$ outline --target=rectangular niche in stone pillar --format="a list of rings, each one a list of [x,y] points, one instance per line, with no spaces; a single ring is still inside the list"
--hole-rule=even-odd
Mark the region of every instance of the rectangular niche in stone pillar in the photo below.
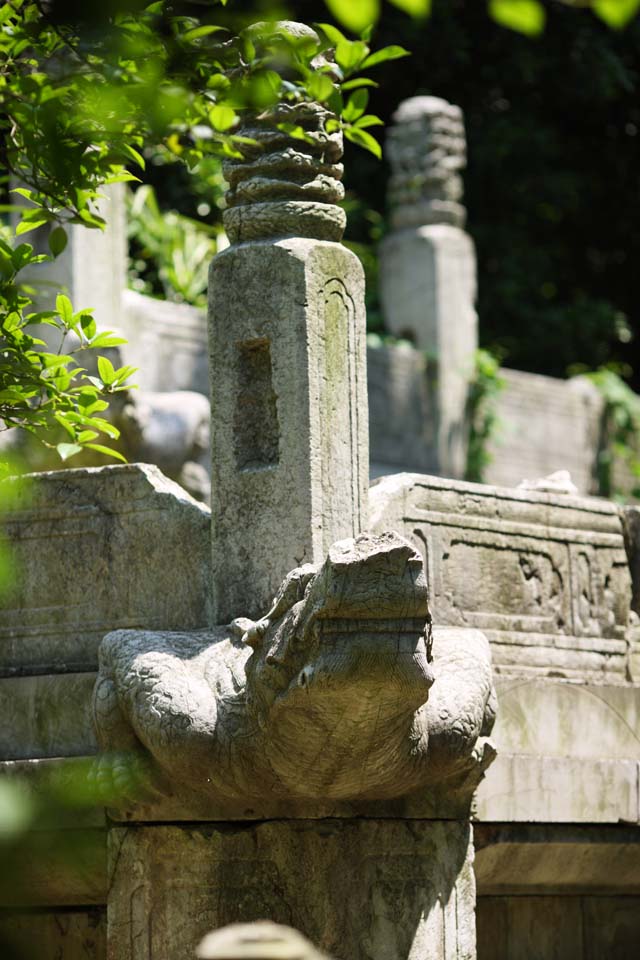
[[[262,338],[240,343],[238,347],[236,370],[237,393],[234,420],[234,438],[236,464],[239,470],[257,470],[277,465],[279,458],[279,432],[277,402],[272,380],[271,347],[268,339]]]

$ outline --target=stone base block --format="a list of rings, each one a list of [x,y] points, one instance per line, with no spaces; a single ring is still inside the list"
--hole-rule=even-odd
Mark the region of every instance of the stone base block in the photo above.
[[[355,960],[468,960],[475,957],[475,885],[472,867],[471,827],[463,821],[278,821],[218,826],[156,826],[113,828],[110,835],[111,876],[108,909],[108,960],[182,960],[191,955],[206,931],[234,922],[267,919],[293,926],[334,957]]]
[[[39,912],[27,911],[0,914],[0,954],[4,960],[104,960],[106,945],[106,919],[104,910],[67,910]]]

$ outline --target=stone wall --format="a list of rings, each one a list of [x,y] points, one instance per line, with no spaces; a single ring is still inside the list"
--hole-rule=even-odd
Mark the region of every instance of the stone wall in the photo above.
[[[496,427],[488,447],[490,462],[486,470],[485,482],[502,486],[516,486],[524,479],[537,479],[559,470],[568,470],[580,494],[589,494],[595,491],[595,472],[600,436],[602,401],[595,387],[583,378],[564,380],[502,368],[499,373],[505,384],[495,400]],[[435,444],[437,425],[433,394],[437,374],[423,353],[407,345],[368,347],[371,474],[373,478],[386,474],[404,471],[422,471],[445,476],[439,469]],[[453,479],[463,479],[460,473]]]
[[[640,688],[629,679],[631,577],[625,555],[623,513],[616,505],[590,500],[407,476],[379,482],[372,490],[372,526],[396,527],[420,545],[426,560],[435,622],[483,627],[492,641],[500,709],[493,735],[499,754],[478,791],[474,828],[479,960],[533,956],[551,960],[566,956],[627,958],[638,934],[640,783]],[[115,625],[200,626],[207,620],[203,586],[209,577],[209,513],[149,467],[113,467],[43,476],[10,518],[9,532],[27,576],[21,619],[15,599],[3,609],[0,767],[4,773],[32,775],[60,766],[60,757],[91,755],[97,750],[90,709],[97,637]],[[285,846],[297,851],[313,833],[308,817],[224,826],[210,823],[211,809],[179,827],[170,803],[162,816],[156,811],[148,821],[168,842],[147,847],[151,826],[121,820],[111,839],[126,838],[127,851],[111,845],[114,891],[132,862],[141,873],[138,900],[124,895],[112,912],[122,956],[141,954],[150,875],[169,902],[184,903],[183,915],[197,921],[206,899],[206,924],[238,917],[238,883],[246,917],[268,912],[296,924],[334,950],[341,928],[321,931],[326,911],[306,915],[299,906],[299,889],[312,879],[286,867]],[[377,892],[370,928],[390,945],[387,957],[427,956],[433,929],[418,919],[432,880],[450,887],[426,868],[433,836],[444,827],[410,797],[400,805],[370,807],[351,821],[352,810],[313,811],[324,818],[318,858],[336,890],[335,900],[363,910],[370,906],[339,882],[350,875],[361,838],[382,830],[389,816],[406,818],[383,857],[364,856],[356,873],[374,877]],[[63,870],[46,841],[30,869],[30,891],[16,898],[18,913],[3,913],[0,936],[24,941],[29,907],[39,909],[31,929],[44,958],[101,960],[104,949],[104,913],[109,881],[104,815],[73,824],[85,851],[81,868]],[[429,920],[447,937],[456,933],[451,894]],[[193,850],[186,872],[170,851],[177,830],[185,831],[178,844]],[[38,585],[47,582],[49,600],[73,589],[71,604],[38,604]],[[263,850],[261,836],[282,832],[282,864],[271,839]],[[452,854],[464,857],[466,845],[447,839]],[[633,576],[640,580],[637,545],[631,551]],[[223,850],[224,857],[199,856],[203,847]],[[163,942],[162,916],[150,936]],[[628,523],[627,537],[639,539],[634,523]],[[103,559],[111,557],[111,577],[107,578]],[[389,909],[402,900],[402,915]],[[272,899],[275,886],[287,896]],[[88,601],[93,618],[86,626]]]

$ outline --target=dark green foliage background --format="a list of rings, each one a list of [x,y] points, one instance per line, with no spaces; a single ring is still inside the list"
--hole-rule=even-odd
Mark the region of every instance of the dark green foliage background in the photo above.
[[[376,47],[396,42],[413,51],[413,57],[383,66],[375,75],[381,89],[372,92],[370,108],[387,122],[398,102],[417,93],[436,94],[462,106],[466,118],[469,158],[465,179],[468,227],[477,244],[479,267],[479,315],[482,346],[501,351],[507,366],[560,376],[577,363],[593,368],[615,360],[635,367],[634,386],[640,390],[638,279],[640,253],[640,17],[622,31],[612,31],[587,10],[578,10],[547,0],[547,28],[540,38],[530,39],[498,26],[489,18],[482,0],[434,0],[432,17],[418,25],[387,5],[374,39]],[[383,211],[386,169],[368,154],[346,146],[346,185],[374,210]],[[321,2],[301,0],[294,4],[296,17],[309,21],[326,18]],[[366,241],[368,220],[359,215],[349,229],[352,238]]]

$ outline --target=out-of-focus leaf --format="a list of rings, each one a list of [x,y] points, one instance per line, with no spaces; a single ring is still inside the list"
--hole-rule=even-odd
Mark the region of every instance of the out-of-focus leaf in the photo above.
[[[505,27],[529,36],[538,36],[544,29],[546,17],[544,8],[538,0],[489,0],[489,12],[495,21]]]
[[[56,450],[63,461],[65,461],[71,457],[82,451],[82,446],[77,443],[72,443],[64,442],[56,445]]]
[[[359,34],[371,24],[378,20],[380,13],[380,0],[325,0],[325,4],[335,19],[341,24],[354,33]]]
[[[637,13],[640,9],[640,0],[593,0],[592,7],[595,14],[609,26],[615,29],[623,29]]]
[[[68,240],[66,232],[63,227],[59,226],[52,230],[49,236],[48,241],[49,248],[54,256],[57,256],[65,250]]]
[[[431,10],[432,0],[389,0],[393,5],[412,16],[416,18],[423,18],[429,15]]]

